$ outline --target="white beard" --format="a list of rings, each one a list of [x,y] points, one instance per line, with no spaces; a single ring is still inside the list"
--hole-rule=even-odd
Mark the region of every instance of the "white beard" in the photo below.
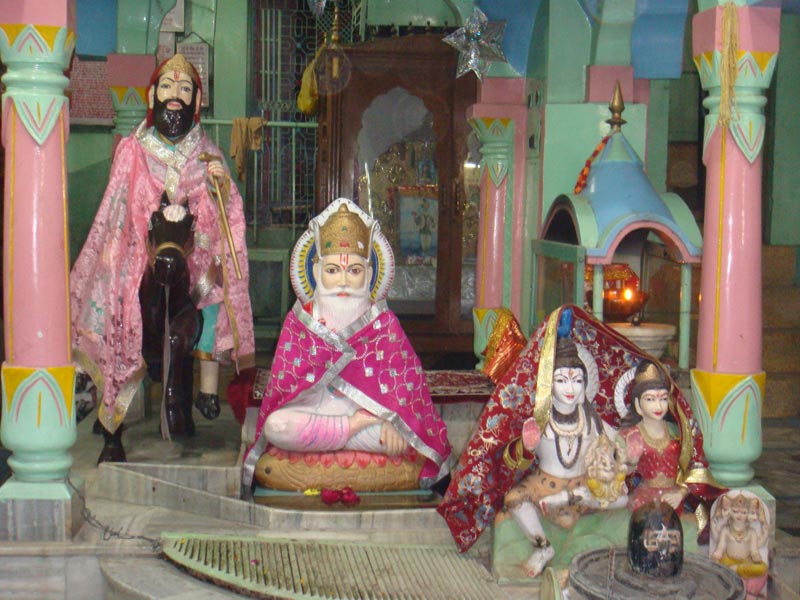
[[[366,312],[372,304],[368,287],[370,279],[366,279],[364,289],[358,290],[348,287],[338,287],[328,290],[319,280],[314,296],[314,316],[323,320],[325,325],[331,330],[339,332],[344,330]],[[338,296],[343,292],[350,294],[347,296]]]

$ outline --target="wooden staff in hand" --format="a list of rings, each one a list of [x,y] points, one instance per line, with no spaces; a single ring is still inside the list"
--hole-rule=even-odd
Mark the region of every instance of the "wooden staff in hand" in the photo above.
[[[241,280],[242,276],[239,264],[235,246],[228,221],[226,211],[216,175],[211,177],[214,184],[216,195],[219,213],[223,229],[228,242],[229,247],[232,257],[237,279]],[[208,153],[204,152],[199,155],[199,160],[208,163],[216,161],[222,163],[222,158]]]

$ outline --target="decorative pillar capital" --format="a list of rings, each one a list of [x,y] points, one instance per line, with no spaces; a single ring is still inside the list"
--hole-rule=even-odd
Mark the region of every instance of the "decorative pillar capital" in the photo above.
[[[508,174],[509,168],[513,165],[514,149],[514,120],[510,118],[478,117],[472,117],[468,122],[477,135],[481,143],[481,169],[488,168],[488,172],[494,185],[499,186]]]
[[[75,46],[76,38],[74,31],[66,27],[24,24],[0,24],[0,57],[8,67],[8,72],[2,77],[7,89],[3,96],[3,110],[9,101],[13,102],[15,110],[25,128],[38,145],[42,145],[53,129],[67,102],[63,92],[69,81],[64,72],[68,66]],[[7,128],[7,119],[2,125]]]
[[[109,54],[107,58],[108,84],[115,113],[115,127],[112,133],[127,136],[140,121],[145,118],[147,111],[147,91],[151,76],[156,66],[154,54],[118,54]]]
[[[140,121],[146,116],[147,110],[147,88],[138,86],[109,86],[115,117],[114,119],[115,127],[112,133],[127,136]]]
[[[695,38],[693,45],[693,59],[699,74],[702,87],[710,93],[702,103],[708,110],[704,125],[704,156],[711,136],[719,125],[729,130],[737,146],[751,164],[759,155],[763,145],[766,123],[763,109],[766,103],[764,92],[769,86],[776,65],[778,53],[778,35],[780,27],[780,9],[741,7],[731,4],[724,7],[717,6],[694,17]]]

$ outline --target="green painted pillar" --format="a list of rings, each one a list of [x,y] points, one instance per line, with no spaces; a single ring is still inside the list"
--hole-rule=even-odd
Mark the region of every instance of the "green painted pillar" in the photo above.
[[[78,436],[74,408],[74,370],[70,349],[66,172],[65,148],[69,130],[69,104],[64,92],[69,81],[65,74],[75,47],[74,0],[42,0],[33,6],[25,2],[4,8],[0,17],[0,57],[8,68],[4,77],[2,139],[5,152],[3,266],[5,345],[6,360],[2,367],[2,419],[0,433],[3,445],[13,453],[8,461],[14,475],[0,489],[0,540],[61,540],[72,535],[77,518],[75,489],[66,482],[73,461],[69,451]]]

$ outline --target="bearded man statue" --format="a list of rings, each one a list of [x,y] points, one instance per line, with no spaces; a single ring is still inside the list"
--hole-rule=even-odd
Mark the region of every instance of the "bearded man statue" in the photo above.
[[[394,267],[391,249],[374,220],[351,201],[342,198],[335,201],[314,219],[295,247],[291,261],[292,283],[299,299],[287,317],[278,342],[257,422],[258,439],[244,460],[243,485],[249,488],[254,476],[263,487],[297,491],[313,488],[340,488],[348,486],[358,491],[428,488],[447,475],[450,450],[446,428],[432,402],[421,363],[393,312],[389,310],[384,298],[390,288]]]
[[[161,207],[184,209],[194,217],[192,251],[185,256],[192,302],[202,313],[202,327],[193,354],[200,359],[200,389],[194,406],[209,420],[219,416],[218,378],[219,362],[233,363],[238,370],[253,366],[255,350],[242,199],[222,158],[222,151],[205,134],[200,124],[200,108],[203,91],[198,71],[183,55],[177,54],[156,67],[148,88],[148,112],[146,118],[116,146],[106,189],[88,235],[70,275],[73,356],[83,378],[90,377],[102,398],[97,417],[106,441],[98,462],[126,460],[120,437],[126,412],[148,369],[155,381],[161,376],[154,360],[143,358],[143,313],[138,292],[150,259],[147,238],[151,215]],[[162,432],[192,435],[195,431],[190,397],[166,403]]]

